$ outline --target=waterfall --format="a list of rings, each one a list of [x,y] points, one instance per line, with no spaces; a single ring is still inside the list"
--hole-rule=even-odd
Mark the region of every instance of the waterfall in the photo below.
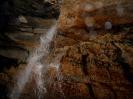
[[[30,56],[28,60],[28,64],[24,70],[18,74],[17,78],[17,82],[16,85],[12,91],[10,96],[11,98],[12,99],[18,99],[20,97],[23,90],[26,84],[30,79],[31,76],[34,76],[36,81],[37,88],[35,89],[37,89],[38,99],[42,98],[42,93],[46,93],[47,91],[45,87],[44,80],[42,77],[43,77],[43,73],[47,71],[49,65],[42,63],[41,61],[42,57],[44,59],[46,59],[50,52],[50,46],[51,42],[56,34],[57,33],[56,29],[56,25],[54,25],[50,30],[49,28],[48,32],[40,37],[40,44],[38,48],[37,47]]]

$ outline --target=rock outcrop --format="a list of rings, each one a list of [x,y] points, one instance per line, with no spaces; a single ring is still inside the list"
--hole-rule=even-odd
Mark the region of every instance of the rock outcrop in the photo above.
[[[55,0],[55,2],[49,1],[39,0],[12,0],[1,0],[0,3],[0,46],[0,56],[2,60],[2,56],[3,57],[8,59],[3,59],[2,61],[15,59],[16,60],[14,64],[23,63],[23,62],[26,63],[27,58],[29,55],[31,50],[36,46],[39,41],[39,36],[43,33],[47,31],[48,29],[53,23],[58,16],[59,14],[59,10],[60,4],[58,0]],[[2,67],[7,67],[5,66],[4,66]]]
[[[27,60],[29,56],[33,49],[39,45],[40,34],[41,35],[43,34],[52,26],[59,14],[59,4],[57,3],[53,3],[47,2],[43,0],[1,0],[0,3],[0,99],[8,99],[11,90],[12,86],[16,84],[15,78],[19,73],[22,70],[27,66]]]
[[[57,87],[54,90],[52,85],[53,94],[57,94],[62,93],[61,97],[64,97],[68,99],[72,98],[73,99],[94,99],[132,99],[133,97],[133,57],[132,59],[133,53],[133,34],[132,36],[133,28],[133,16],[132,12],[133,10],[133,6],[132,8],[133,2],[130,0],[120,0],[122,1],[116,0],[64,0],[61,9],[61,14],[58,21],[58,28],[59,34],[54,42],[54,46],[56,50],[60,52],[60,49],[66,50],[61,60],[60,71],[61,76],[62,80],[58,81],[54,75],[54,71],[51,71],[51,74],[55,80]],[[59,87],[60,85],[63,91],[58,91]]]
[[[61,8],[61,13],[58,20],[58,34],[52,43],[52,48],[51,52],[48,58],[49,63],[57,58],[60,66],[58,70],[54,68],[57,66],[51,67],[45,77],[47,92],[45,95],[45,99],[111,99],[132,99],[133,97],[133,36],[133,1],[131,0],[63,0]],[[45,13],[42,13],[42,10],[37,10],[44,8],[39,5],[43,2],[41,1],[36,4],[37,0],[28,1],[33,3],[26,4],[25,1],[15,0],[17,8],[15,13],[22,13],[17,15],[14,20],[10,21],[10,27],[7,28],[11,31],[6,32],[0,36],[0,57],[1,68],[2,73],[0,73],[0,98],[5,99],[10,96],[6,93],[10,93],[10,89],[16,82],[13,77],[15,77],[19,72],[25,68],[26,64],[26,59],[30,53],[34,48],[38,46],[39,36],[49,28],[54,21],[55,20],[46,20],[39,18],[31,17],[30,15],[34,14],[34,16],[43,16],[44,18]],[[27,84],[20,97],[20,99],[37,99],[34,89],[35,83],[31,81]],[[46,0],[48,4],[52,4],[57,0]],[[10,68],[2,69],[5,65]],[[49,8],[49,5],[46,4],[45,8]],[[58,56],[60,55],[61,60],[59,61]],[[24,6],[18,6],[22,4]],[[33,9],[29,9],[30,6]],[[24,15],[28,13],[28,16]],[[20,64],[18,65],[18,59]]]

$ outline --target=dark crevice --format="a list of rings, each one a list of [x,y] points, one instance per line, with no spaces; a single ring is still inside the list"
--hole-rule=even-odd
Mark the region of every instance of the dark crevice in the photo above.
[[[119,62],[121,65],[123,69],[124,73],[124,75],[127,79],[127,80],[133,84],[133,73],[131,73],[130,69],[131,71],[130,66],[128,63],[126,63],[124,58],[122,56],[119,60]]]
[[[96,97],[94,93],[94,91],[92,85],[88,83],[89,84],[86,84],[87,87],[89,91],[90,95],[92,99],[96,99]]]
[[[18,60],[17,59],[13,59],[6,57],[0,55],[0,72],[3,72],[5,68],[9,68],[8,69],[12,66],[15,66],[15,68],[18,64]]]
[[[122,67],[124,74],[125,78],[131,83],[133,84],[133,73],[131,71],[130,65],[127,63],[122,55],[122,52],[120,48],[112,42],[113,45],[118,49],[118,53],[116,54],[118,54],[117,58],[118,62]]]
[[[88,55],[82,55],[82,70],[85,75],[88,75],[88,71],[87,60]]]
[[[9,99],[8,94],[6,94],[10,92],[6,89],[8,89],[6,85],[5,84],[1,84],[0,82],[0,99]]]
[[[87,62],[88,55],[86,54],[87,55],[82,55],[82,69],[83,73],[87,76],[89,75],[88,70],[88,60]],[[92,85],[89,83],[86,84],[86,85],[88,89],[90,96],[94,99],[96,99],[93,89]]]

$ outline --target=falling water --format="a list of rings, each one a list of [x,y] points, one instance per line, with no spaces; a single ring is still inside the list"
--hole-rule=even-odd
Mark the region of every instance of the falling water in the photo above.
[[[57,54],[53,61],[49,64],[50,68],[51,68],[51,67],[55,69],[56,73],[56,75],[55,75],[57,79],[60,83],[58,85],[58,91],[60,91],[60,95],[61,95],[63,99],[65,99],[65,95],[62,89],[63,89],[62,86],[62,84],[61,84],[63,80],[63,77],[60,66],[60,61],[62,58],[62,56],[64,56],[66,52],[67,48],[63,48],[63,49],[59,51],[61,52]],[[52,77],[49,78],[47,83],[49,83],[50,85],[50,83],[54,84],[54,83],[51,78]],[[55,88],[57,88],[56,84],[54,87]]]
[[[40,44],[38,48],[36,49],[35,50],[31,55],[28,60],[28,64],[25,69],[25,70],[20,73],[17,78],[17,82],[16,86],[13,90],[11,94],[11,99],[18,99],[20,96],[27,82],[29,81],[30,77],[34,75],[36,81],[37,89],[36,87],[38,94],[38,99],[42,98],[42,93],[46,93],[47,90],[46,90],[44,82],[42,77],[43,77],[42,73],[46,71],[48,69],[48,65],[47,64],[43,64],[41,63],[41,59],[43,58],[45,59],[48,55],[50,53],[49,48],[50,48],[50,44],[56,34],[56,25],[54,25],[48,32],[40,37]]]

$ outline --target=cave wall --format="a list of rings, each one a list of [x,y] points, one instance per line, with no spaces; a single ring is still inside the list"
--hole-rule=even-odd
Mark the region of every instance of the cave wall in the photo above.
[[[53,23],[52,20],[57,19],[59,15],[60,2],[57,0],[52,1],[50,0],[46,1],[42,0],[1,0],[0,3],[0,55],[1,59],[3,59],[0,63],[4,65],[4,63],[11,65],[17,64],[21,62],[26,62],[27,58],[29,54],[29,49],[31,47],[27,48],[27,46],[31,46],[31,45],[27,45],[21,43],[23,42],[27,42],[27,44],[28,44],[28,42],[27,39],[29,39],[30,41],[30,43],[34,44],[35,43],[34,40],[32,42],[30,39],[37,39],[39,38],[37,34],[36,38],[35,35],[34,34],[39,32],[40,33],[39,35],[44,32],[46,32],[47,31],[40,28],[45,28],[50,26]],[[15,60],[13,64],[9,64],[12,62],[7,62],[9,61],[7,60],[12,61],[12,59]],[[33,37],[27,36],[27,37],[25,35],[28,34],[34,35]],[[24,33],[25,31],[24,35],[25,36],[21,36],[23,31]],[[21,55],[19,55],[19,53],[24,53]],[[46,19],[46,21],[44,20],[42,19]],[[7,66],[3,66],[1,67],[5,67]],[[47,25],[49,26],[46,26]],[[8,61],[5,61],[6,60]]]
[[[61,84],[64,95],[68,98],[76,99],[74,98],[81,99],[132,99],[133,95],[133,65],[133,57],[132,59],[133,53],[133,16],[132,12],[133,10],[133,6],[132,8],[133,2],[130,0],[120,0],[122,1],[116,0],[64,0],[61,7],[61,13],[59,17],[58,24],[58,28],[59,34],[54,42],[54,46],[57,52],[64,50],[64,54],[61,60],[61,64],[60,69],[62,76],[63,76],[62,81],[55,81],[57,86]],[[59,91],[56,90],[56,86],[55,91],[51,88],[53,91],[53,93],[58,95]],[[51,76],[53,73],[51,70]],[[53,78],[57,78],[54,76],[53,74]]]

